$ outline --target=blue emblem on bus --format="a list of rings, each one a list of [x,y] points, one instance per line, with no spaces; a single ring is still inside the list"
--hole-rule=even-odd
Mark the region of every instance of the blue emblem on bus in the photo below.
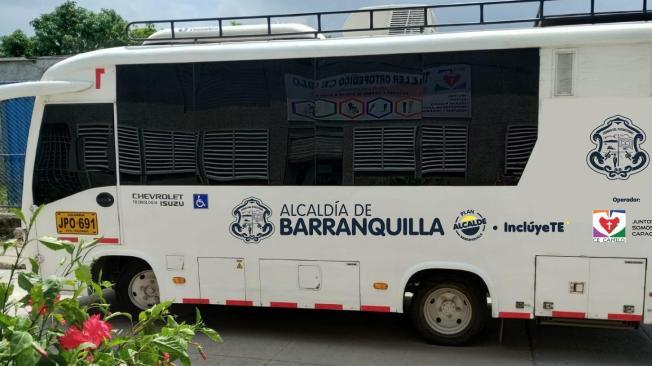
[[[193,207],[196,209],[208,209],[208,194],[193,194]]]
[[[233,209],[232,214],[235,220],[230,226],[230,230],[231,234],[247,243],[257,243],[270,236],[274,230],[273,224],[269,221],[272,212],[270,208],[259,199],[254,197],[250,197],[245,199]]]
[[[649,154],[640,147],[646,140],[646,134],[628,118],[618,115],[606,119],[603,124],[594,130],[591,134],[590,139],[597,146],[587,155],[587,162],[590,168],[596,172],[604,175],[611,180],[626,180],[632,175],[645,169],[649,163]]]

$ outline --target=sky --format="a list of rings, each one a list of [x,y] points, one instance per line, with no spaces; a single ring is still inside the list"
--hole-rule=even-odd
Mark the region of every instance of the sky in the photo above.
[[[420,4],[434,5],[450,3],[477,2],[481,0],[314,0],[147,0],[76,0],[79,5],[94,11],[104,8],[115,9],[121,16],[129,21],[180,18],[244,16],[319,11],[351,10],[366,6],[395,4],[399,5]],[[19,28],[29,34],[34,34],[28,22],[41,14],[49,12],[65,0],[0,0],[0,35],[8,34]],[[530,5],[518,5],[512,4],[507,6],[495,6],[487,12],[487,16],[493,19],[535,16],[536,10]],[[587,11],[591,0],[558,0],[546,5],[550,15],[557,12]],[[598,11],[641,9],[643,0],[595,0]],[[436,16],[442,22],[456,22],[477,19],[477,10],[459,9],[441,10]],[[341,21],[331,17],[330,22],[337,23]],[[652,9],[652,0],[648,1]]]

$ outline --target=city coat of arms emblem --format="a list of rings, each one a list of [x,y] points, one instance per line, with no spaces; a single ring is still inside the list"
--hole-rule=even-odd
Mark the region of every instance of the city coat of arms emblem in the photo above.
[[[626,180],[632,175],[644,170],[649,165],[649,154],[640,147],[646,140],[646,134],[628,118],[619,115],[608,118],[601,125],[592,132],[590,138],[595,147],[587,156],[587,162],[590,168],[596,172],[604,175],[611,180]]]
[[[254,197],[250,197],[245,199],[233,209],[232,214],[235,219],[230,225],[230,230],[231,234],[247,243],[257,243],[270,236],[274,230],[274,226],[270,221],[271,209],[259,199]]]

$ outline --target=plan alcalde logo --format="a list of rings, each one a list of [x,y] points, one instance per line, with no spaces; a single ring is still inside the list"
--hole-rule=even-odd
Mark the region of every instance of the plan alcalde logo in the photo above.
[[[464,240],[471,241],[478,239],[483,236],[487,221],[480,213],[473,210],[467,210],[460,212],[460,215],[456,219],[453,227],[456,233]]]

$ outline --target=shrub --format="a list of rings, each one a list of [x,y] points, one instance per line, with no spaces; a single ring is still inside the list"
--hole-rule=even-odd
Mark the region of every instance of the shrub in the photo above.
[[[28,221],[20,210],[13,211],[26,227],[22,240],[13,239],[2,242],[1,255],[9,251],[15,251],[16,259],[8,278],[0,280],[0,364],[19,365],[172,365],[177,361],[184,365],[190,365],[188,350],[194,346],[205,359],[201,345],[193,340],[198,333],[204,334],[211,340],[217,342],[221,340],[216,331],[205,326],[198,310],[194,324],[179,323],[169,311],[172,302],[163,302],[139,314],[137,319],[132,319],[131,314],[116,312],[111,314],[109,305],[102,294],[103,290],[112,286],[109,282],[95,282],[85,261],[89,253],[97,244],[101,237],[85,243],[82,239],[76,243],[46,237],[37,239],[45,248],[65,254],[56,275],[42,278],[37,258],[28,257],[30,270],[18,271],[18,266],[24,259],[24,250],[31,245],[36,245],[36,240],[29,237],[41,207],[38,208]],[[126,317],[131,323],[130,329],[114,330],[109,321],[117,317]],[[82,306],[78,300],[89,291],[98,295],[98,301]],[[14,297],[15,283],[27,294],[21,298]],[[71,296],[62,296],[63,287],[71,289]]]

